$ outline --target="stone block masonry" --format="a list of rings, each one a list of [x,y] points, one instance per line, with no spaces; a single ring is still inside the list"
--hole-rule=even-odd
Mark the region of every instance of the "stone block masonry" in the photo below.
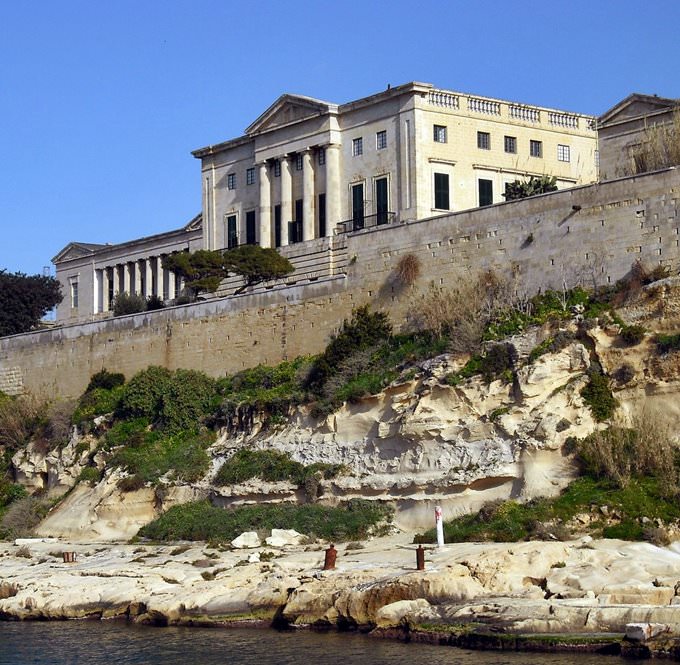
[[[421,258],[421,275],[415,289],[425,289],[431,284],[446,286],[486,268],[516,275],[518,286],[530,295],[541,289],[612,283],[624,276],[637,259],[650,267],[661,264],[677,270],[680,260],[680,170],[670,170],[579,187],[518,201],[392,226],[378,227],[346,235],[345,274],[333,275],[195,304],[0,339],[0,382],[50,398],[76,396],[83,392],[91,375],[103,368],[124,373],[128,378],[150,364],[198,369],[216,377],[261,363],[268,364],[321,351],[354,307],[367,303],[388,310],[397,328],[405,323],[415,293],[394,281],[394,270],[399,257],[410,252]]]

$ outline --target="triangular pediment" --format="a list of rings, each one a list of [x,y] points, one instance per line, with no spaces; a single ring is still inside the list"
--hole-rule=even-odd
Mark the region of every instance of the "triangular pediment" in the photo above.
[[[107,245],[101,244],[71,242],[58,253],[52,260],[53,263],[61,262],[80,258],[90,256],[99,250],[107,248]]]
[[[635,93],[633,93],[617,104],[606,112],[599,118],[598,123],[601,126],[613,123],[641,117],[661,111],[669,110],[676,107],[680,104],[679,100]]]
[[[185,225],[184,230],[189,231],[202,230],[202,213],[198,213],[188,224]]]
[[[337,110],[337,106],[314,98],[289,94],[284,94],[262,114],[245,130],[247,135],[251,135],[260,133],[302,121],[306,119],[326,114],[333,110]]]

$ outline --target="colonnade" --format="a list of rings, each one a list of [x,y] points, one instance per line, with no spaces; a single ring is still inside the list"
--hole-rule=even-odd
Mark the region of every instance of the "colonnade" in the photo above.
[[[163,268],[162,263],[163,255],[161,255],[113,265],[95,269],[95,312],[108,312],[112,307],[112,300],[121,292],[140,295],[147,298],[153,295],[163,300],[174,300],[184,287],[182,281],[173,273]]]
[[[293,188],[293,167],[299,155],[302,161],[302,241],[315,239],[318,219],[317,210],[318,194],[325,194],[325,229],[323,235],[332,236],[335,225],[340,222],[340,145],[332,144],[318,148],[307,148],[295,154],[284,154],[275,159],[269,159],[258,163],[259,196],[258,215],[258,242],[263,247],[273,247],[275,243],[275,226],[274,211],[276,206],[280,206],[280,246],[287,246],[290,242],[288,222],[297,221],[295,214]],[[325,168],[325,191],[316,191],[316,168]],[[324,157],[323,164],[319,164],[319,155],[321,151]],[[275,174],[276,168],[280,168],[280,175]]]

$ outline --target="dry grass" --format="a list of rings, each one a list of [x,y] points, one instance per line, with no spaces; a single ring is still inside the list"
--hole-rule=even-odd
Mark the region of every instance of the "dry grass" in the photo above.
[[[671,428],[658,413],[646,408],[631,419],[630,428],[618,425],[594,433],[579,443],[578,456],[593,475],[613,480],[620,488],[625,488],[634,477],[647,476],[656,477],[665,493],[671,495],[677,491],[679,478],[676,462],[679,447],[673,440]]]
[[[398,281],[405,286],[410,286],[414,284],[420,276],[421,272],[421,264],[420,259],[414,254],[408,253],[400,257],[395,268],[395,276]]]
[[[0,524],[0,532],[4,532],[7,537],[11,538],[32,536],[34,529],[46,515],[49,508],[49,502],[30,496],[23,499],[19,499],[11,504],[4,515]]]
[[[0,400],[0,445],[11,451],[14,451],[26,445],[36,430],[45,412],[45,405],[30,395],[23,395],[14,399]]]
[[[680,108],[674,112],[672,120],[669,124],[652,126],[645,130],[642,142],[630,149],[630,164],[622,175],[632,175],[661,169],[680,164]]]
[[[515,306],[514,291],[509,280],[504,279],[492,271],[487,271],[476,276],[461,276],[453,287],[442,287],[432,286],[427,293],[418,295],[413,301],[411,309],[412,321],[417,330],[432,332],[437,337],[448,336],[451,340],[451,351],[465,353],[478,352],[485,327],[497,313],[510,309]]]

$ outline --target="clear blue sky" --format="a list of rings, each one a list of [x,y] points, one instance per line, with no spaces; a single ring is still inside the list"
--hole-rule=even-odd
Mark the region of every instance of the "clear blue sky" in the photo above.
[[[70,241],[119,242],[180,227],[201,209],[199,163],[189,151],[243,134],[243,130],[283,92],[292,92],[343,103],[413,79],[440,87],[599,115],[633,91],[680,98],[680,0],[570,0],[560,3],[531,0],[437,0],[345,0],[341,2],[194,0],[35,0],[29,3],[6,0],[0,4],[0,224],[0,268],[36,274]]]

